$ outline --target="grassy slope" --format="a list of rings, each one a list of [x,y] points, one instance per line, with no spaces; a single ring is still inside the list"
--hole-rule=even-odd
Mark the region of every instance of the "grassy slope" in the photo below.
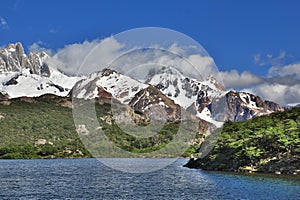
[[[48,157],[52,156],[59,157],[86,157],[90,156],[88,151],[85,150],[76,132],[72,117],[72,112],[70,108],[59,106],[53,100],[44,98],[32,103],[25,102],[18,99],[12,101],[10,105],[0,105],[0,113],[4,118],[0,119],[0,158],[29,158]],[[39,145],[35,143],[40,139],[44,139],[51,144]]]
[[[213,149],[205,158],[190,162],[186,166],[191,167],[213,170],[240,171],[255,171],[268,172],[295,173],[300,173],[300,108],[295,108],[281,113],[274,113],[268,116],[261,116],[245,122],[227,122],[224,126],[218,142]]]
[[[26,102],[19,99],[12,100],[10,105],[0,105],[0,158],[39,158],[62,157],[90,157],[91,155],[86,149],[75,130],[75,126],[73,120],[71,108],[60,106],[62,99],[57,98],[38,98],[33,102]],[[179,125],[172,123],[167,124],[159,133],[154,136],[147,139],[143,138],[136,138],[123,132],[115,123],[109,124],[102,120],[110,115],[110,106],[107,104],[101,105],[96,103],[96,110],[99,122],[108,138],[115,143],[115,145],[127,151],[135,153],[145,153],[154,151],[162,148],[176,135]],[[41,139],[46,140],[46,144],[36,144]],[[97,148],[102,144],[92,144]]]

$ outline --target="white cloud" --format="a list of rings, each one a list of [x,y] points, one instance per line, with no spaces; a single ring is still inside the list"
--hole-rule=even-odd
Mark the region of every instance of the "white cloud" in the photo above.
[[[257,54],[255,55],[254,56],[254,63],[260,66],[266,65],[265,64],[265,63],[261,61],[261,54]]]
[[[292,103],[299,103],[300,101],[300,84],[298,84],[291,86],[284,85],[278,84],[273,84],[265,83],[250,89],[244,89],[244,90],[262,97],[264,99],[276,102],[277,103],[284,105]]]
[[[61,49],[47,61],[53,66],[57,66],[61,70],[68,74],[88,74],[102,69],[109,66],[122,73],[135,73],[136,76],[140,75],[142,80],[148,73],[148,70],[155,65],[158,66],[173,66],[187,76],[198,78],[199,74],[204,78],[211,74],[217,75],[218,70],[217,69],[212,58],[208,56],[194,55],[187,55],[184,59],[180,56],[186,53],[186,47],[182,47],[175,44],[166,49],[161,49],[159,45],[155,44],[147,49],[148,48],[130,47],[130,50],[123,44],[119,42],[113,37],[110,37],[103,40],[86,41],[82,43],[68,45]]]
[[[0,19],[1,23],[2,27],[3,26],[7,25],[7,23],[5,19],[1,17]]]
[[[53,29],[50,29],[49,32],[50,33],[54,34],[57,33],[57,30]]]
[[[9,27],[7,21],[2,17],[0,17],[0,28],[3,29],[8,29]]]
[[[179,47],[177,43],[175,43],[173,44],[167,49],[173,53],[181,55],[182,55],[186,52],[180,47]]]
[[[195,78],[199,80],[203,80],[210,75],[218,76],[218,71],[216,67],[212,58],[208,56],[194,55],[188,55],[184,57],[180,56],[186,52],[182,48],[177,46],[174,51],[174,44],[166,50],[162,49],[157,46],[146,49],[140,49],[136,47],[123,54],[112,63],[112,67],[118,71],[125,74],[130,75],[134,74],[134,77],[141,80],[145,80],[150,70],[154,68],[157,70],[164,66],[174,68],[178,71],[182,73],[185,77]]]
[[[117,42],[114,38],[110,37],[103,40],[99,40],[97,39],[90,42],[86,41],[82,43],[73,44],[65,46],[63,49],[58,50],[56,54],[51,57],[47,62],[52,66],[55,66],[66,73],[74,75],[79,74],[88,74],[93,72],[98,71],[108,66],[112,60],[119,56],[123,45]]]
[[[249,86],[245,85],[244,91],[247,91],[254,94],[262,97],[263,99],[270,100],[283,105],[294,103],[300,103],[300,63],[294,63],[296,64],[291,64],[284,66],[274,66],[268,69],[268,78],[261,78],[261,82],[258,82],[258,84],[253,84],[249,83]],[[228,74],[228,78],[236,76],[234,72],[230,74]],[[226,82],[225,77],[223,82]],[[282,54],[281,57],[285,57]],[[238,83],[238,80],[235,81]],[[242,79],[241,82],[242,84]]]
[[[216,66],[212,57],[208,56],[202,56],[198,54],[193,54],[195,55],[191,55],[186,59],[195,66],[198,72],[204,79],[208,77],[210,75],[216,76],[216,77],[220,82],[218,75],[218,70]],[[195,74],[195,71],[190,71],[189,73],[190,75]]]
[[[262,59],[260,54],[254,55],[254,59],[257,64],[266,65],[273,64],[268,70],[266,77],[259,76],[246,71],[239,74],[237,70],[233,70],[224,72],[220,72],[224,82],[224,85],[228,88],[238,89],[249,92],[262,97],[263,99],[270,100],[283,105],[293,103],[300,103],[300,63],[296,63],[287,65],[282,65],[283,61],[287,56],[283,50],[278,56],[274,56],[270,54],[266,54],[264,59]]]
[[[41,41],[38,41],[34,43],[29,46],[28,49],[31,52],[41,52],[41,51],[45,52],[49,55],[52,55],[52,51],[51,50],[46,48],[45,45],[46,47],[46,43],[45,43]]]
[[[232,70],[230,71],[220,72],[220,74],[223,80],[224,84],[226,88],[241,88],[250,87],[258,84],[263,82],[263,78],[260,77],[251,73],[252,72],[245,71],[240,74],[239,74],[237,70]]]
[[[166,49],[161,49],[159,44],[155,44],[148,49],[140,48],[136,46],[129,49],[123,44],[111,37],[101,40],[97,39],[92,41],[86,41],[82,43],[67,45],[64,48],[60,49],[47,61],[51,66],[56,67],[65,73],[74,75],[81,74],[89,74],[93,72],[98,71],[106,67],[110,67],[124,74],[131,75],[135,78],[144,79],[152,68],[167,66],[171,66],[175,68],[186,76],[202,80],[208,76],[213,74],[222,84],[222,79],[226,88],[236,88],[245,90],[260,96],[265,99],[273,101],[282,104],[293,103],[300,102],[300,63],[283,66],[275,65],[269,69],[267,78],[259,76],[247,71],[240,73],[236,70],[227,71],[223,72],[219,72],[214,62],[213,58],[207,55],[193,54],[188,54],[188,47],[184,47],[174,44]],[[44,42],[38,41],[29,47],[29,51],[35,51],[46,50]],[[285,52],[282,52],[276,57],[270,54],[265,55],[266,59],[277,61],[285,58]],[[262,60],[259,54],[254,59],[258,62]]]
[[[265,81],[269,83],[270,84],[278,84],[282,85],[291,86],[298,84],[300,84],[300,79],[294,74],[290,75],[282,76],[273,76],[266,78],[265,77]]]
[[[280,67],[281,66],[275,66],[271,67],[268,71],[269,76],[283,76],[292,75],[296,75],[297,78],[300,78],[300,63],[294,63],[296,64],[292,64]]]
[[[246,71],[239,74],[237,70],[233,70],[224,72],[220,72],[222,78],[226,87],[227,88],[231,88],[243,90],[259,96],[266,100],[274,101],[275,102],[284,105],[292,103],[300,103],[300,63],[296,63],[284,66],[274,66],[269,68],[268,72],[267,77],[262,77],[251,73]],[[286,55],[282,54],[278,56],[282,58]],[[270,54],[268,57],[272,57]]]
[[[278,56],[275,56],[269,53],[264,55],[260,54],[258,54],[254,55],[254,63],[260,66],[264,66],[268,65],[279,66],[283,64],[285,59],[286,59],[287,55],[285,51],[281,51]]]

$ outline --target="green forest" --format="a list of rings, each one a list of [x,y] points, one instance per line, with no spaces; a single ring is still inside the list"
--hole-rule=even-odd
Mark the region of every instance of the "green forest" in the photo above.
[[[72,116],[72,109],[58,105],[55,99],[40,98],[34,102],[28,102],[17,99],[12,100],[10,105],[0,105],[0,113],[1,117],[0,122],[0,158],[4,158],[8,159],[13,158],[25,158],[58,157],[89,157],[90,155],[88,151],[86,151],[80,140],[76,132]]]
[[[65,100],[58,97],[54,98],[45,98],[41,97],[36,99],[32,102],[28,102],[21,99],[12,99],[10,105],[0,104],[0,158],[4,159],[21,158],[37,158],[92,157],[91,153],[84,146],[81,139],[76,131],[72,114],[72,108],[61,106]],[[111,118],[110,104],[100,104],[96,103],[95,108],[97,115],[98,121],[107,137],[118,147],[126,151],[134,153],[147,153],[161,149],[173,139],[177,132],[179,123],[166,123],[163,127],[156,135],[148,138],[138,138],[123,132],[113,120],[109,123],[104,119]],[[96,136],[97,132],[91,132],[90,137]],[[92,144],[98,148],[103,144]],[[147,126],[143,122],[140,126]],[[108,156],[112,153],[108,151]]]
[[[254,118],[252,120],[240,122],[226,122],[223,127],[218,141],[213,150],[204,158],[191,161],[186,165],[189,167],[193,167],[211,170],[238,171],[259,171],[263,172],[292,173],[299,173],[300,159],[300,108],[294,108],[283,112],[273,113],[267,116],[262,116]]]

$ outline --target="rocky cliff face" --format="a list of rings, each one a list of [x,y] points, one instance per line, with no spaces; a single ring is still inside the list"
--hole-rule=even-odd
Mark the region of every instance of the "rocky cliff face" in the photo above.
[[[3,92],[0,91],[0,101],[3,100],[8,100],[9,99],[9,95],[7,93]]]
[[[21,74],[24,70],[28,70],[30,74],[35,74],[44,76],[49,77],[50,75],[50,71],[48,66],[44,61],[49,57],[45,52],[41,52],[35,53],[31,52],[28,56],[25,54],[24,49],[21,43],[17,42],[19,43],[14,44],[10,44],[5,48],[1,50],[0,51],[0,73],[7,72],[21,72]]]
[[[180,105],[174,103],[174,101],[168,98],[160,91],[155,87],[154,86],[150,86],[146,88],[139,91],[129,103],[129,104],[135,111],[145,113],[151,120],[166,121],[180,121],[181,119],[181,109]]]
[[[231,120],[229,121],[244,121],[250,119],[254,117],[263,115],[267,115],[273,112],[282,111],[284,110],[282,106],[270,101],[264,101],[258,96],[249,93],[243,92],[229,91],[227,94],[219,99],[214,100],[214,101],[218,100],[218,103],[212,103],[210,109],[214,118],[223,121]]]

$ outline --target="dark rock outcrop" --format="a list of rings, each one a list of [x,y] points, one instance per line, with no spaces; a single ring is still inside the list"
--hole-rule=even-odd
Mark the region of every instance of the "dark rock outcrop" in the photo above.
[[[146,113],[149,118],[153,120],[158,120],[177,121],[181,119],[181,107],[178,105],[174,103],[174,101],[168,98],[159,90],[155,87],[154,86],[150,86],[138,92],[135,96],[129,103],[129,104],[135,111],[139,112]]]
[[[5,83],[3,84],[6,86],[10,85],[14,85],[18,84],[18,81],[17,80],[19,76],[18,75],[12,78],[8,81]]]
[[[9,100],[9,95],[7,93],[3,92],[0,91],[0,101],[4,101]]]

